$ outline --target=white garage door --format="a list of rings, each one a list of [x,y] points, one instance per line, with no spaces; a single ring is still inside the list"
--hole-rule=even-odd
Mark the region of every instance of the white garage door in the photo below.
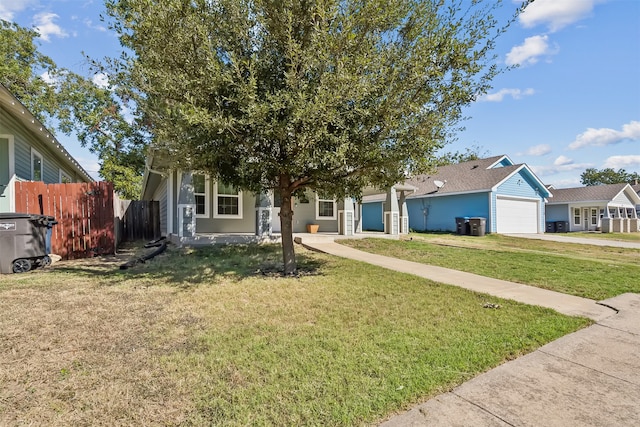
[[[496,223],[497,233],[507,234],[510,233],[538,233],[538,205],[536,201],[521,200],[505,198],[496,198]]]

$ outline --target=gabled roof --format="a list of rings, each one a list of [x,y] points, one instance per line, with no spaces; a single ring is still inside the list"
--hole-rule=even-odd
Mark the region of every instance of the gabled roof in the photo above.
[[[95,181],[84,169],[68,152],[62,145],[46,128],[38,119],[34,117],[31,113],[4,85],[0,83],[0,104],[7,111],[26,128],[32,131],[32,133],[43,145],[48,146],[55,157],[63,164],[68,166],[89,182]]]
[[[621,192],[626,192],[628,198],[636,204],[640,203],[640,197],[629,184],[622,183],[620,184],[613,184],[581,187],[558,189],[554,190],[554,198],[547,204],[559,204],[575,202],[609,202],[617,197]]]
[[[506,156],[502,155],[488,158],[469,161],[440,167],[432,174],[419,175],[406,181],[406,183],[417,187],[417,191],[409,197],[435,197],[463,193],[486,192],[492,191],[500,184],[514,174],[523,170],[537,183],[543,197],[551,196],[549,192],[544,185],[525,164],[515,164]],[[505,162],[508,166],[499,166]]]

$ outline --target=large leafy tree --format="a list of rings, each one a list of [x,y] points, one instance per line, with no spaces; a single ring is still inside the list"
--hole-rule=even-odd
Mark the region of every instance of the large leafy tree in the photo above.
[[[628,172],[624,169],[618,169],[617,171],[611,168],[604,168],[600,170],[593,168],[587,168],[581,175],[581,181],[584,186],[592,186],[606,184],[628,183],[633,184],[640,182],[640,175],[636,172]]]
[[[123,104],[118,91],[112,88],[98,86],[89,79],[57,66],[51,58],[39,52],[36,40],[39,35],[36,31],[0,19],[0,81],[42,122],[51,130],[55,129],[67,135],[75,133],[82,144],[98,155],[101,163],[100,176],[114,183],[115,189],[125,198],[138,198],[144,164],[143,150],[146,141],[144,129],[135,121],[127,120],[123,112]]]
[[[493,63],[494,40],[512,21],[499,25],[494,15],[501,2],[456,0],[170,0],[159,2],[148,0],[107,0],[107,9],[123,46],[129,51],[118,60],[120,76],[134,90],[140,113],[152,125],[157,149],[166,151],[176,165],[211,174],[215,178],[254,192],[277,188],[283,200],[280,212],[285,274],[296,270],[292,233],[291,196],[307,188],[335,197],[358,196],[366,185],[385,187],[404,179],[406,174],[426,171],[433,165],[434,153],[451,139],[461,118],[461,109],[487,90],[498,70]]]

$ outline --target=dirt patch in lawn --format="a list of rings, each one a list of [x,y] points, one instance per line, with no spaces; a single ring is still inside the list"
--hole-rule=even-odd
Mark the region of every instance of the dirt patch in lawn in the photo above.
[[[115,268],[128,254],[118,257],[111,257],[108,261],[97,259],[60,262],[52,271],[34,272],[3,279],[18,285],[2,290],[0,303],[0,425],[16,425],[25,422],[36,425],[101,425],[103,420],[130,425],[173,425],[181,423],[191,410],[191,404],[184,387],[163,370],[162,356],[189,345],[188,331],[197,325],[199,320],[189,313],[175,309],[171,297],[173,290],[160,287],[127,288],[107,286],[96,276],[96,280],[79,279],[78,275],[58,273],[70,268],[97,272]]]

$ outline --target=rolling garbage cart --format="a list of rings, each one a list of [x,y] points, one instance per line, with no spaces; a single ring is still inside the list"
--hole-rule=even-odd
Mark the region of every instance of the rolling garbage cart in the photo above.
[[[56,223],[55,218],[51,216],[16,213],[0,213],[0,273],[5,274],[26,272],[37,267],[44,267],[52,263],[49,254],[51,250],[51,229]]]

